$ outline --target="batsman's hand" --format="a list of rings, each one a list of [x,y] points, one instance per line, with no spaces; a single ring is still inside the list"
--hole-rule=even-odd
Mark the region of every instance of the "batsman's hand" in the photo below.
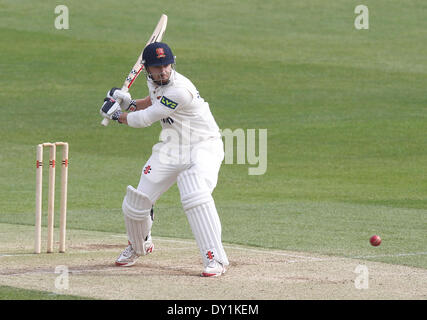
[[[122,113],[119,103],[114,99],[112,98],[105,98],[102,106],[100,110],[100,114],[105,118],[107,118],[111,120],[115,120],[117,121]]]
[[[107,98],[112,98],[117,101],[119,101],[121,109],[124,111],[135,111],[136,107],[134,99],[133,101],[129,93],[122,90],[119,88],[115,87],[113,88],[107,92]]]

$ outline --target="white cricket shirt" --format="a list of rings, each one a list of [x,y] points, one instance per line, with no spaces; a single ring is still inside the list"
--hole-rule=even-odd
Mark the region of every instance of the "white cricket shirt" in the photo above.
[[[209,105],[199,94],[199,92],[190,80],[174,70],[173,69],[169,84],[162,86],[158,86],[150,79],[147,80],[152,105],[146,109],[129,113],[127,119],[129,126],[137,128],[149,126],[155,122],[160,121],[162,127],[162,131],[160,135],[162,141],[170,143],[185,144],[192,144],[212,138],[220,138],[221,136],[218,126],[210,110]]]

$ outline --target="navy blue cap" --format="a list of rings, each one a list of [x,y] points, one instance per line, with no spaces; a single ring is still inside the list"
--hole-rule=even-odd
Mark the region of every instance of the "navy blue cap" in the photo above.
[[[155,42],[150,44],[144,49],[143,54],[143,62],[145,67],[165,65],[172,64],[175,62],[174,56],[171,49],[166,43],[159,42]]]

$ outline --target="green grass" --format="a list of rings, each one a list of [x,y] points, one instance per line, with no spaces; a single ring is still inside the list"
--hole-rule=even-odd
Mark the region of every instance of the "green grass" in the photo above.
[[[1,300],[86,300],[90,298],[88,298],[69,295],[64,295],[48,292],[39,291],[35,290],[30,290],[17,288],[6,286],[0,286],[0,294]]]
[[[424,91],[427,86],[427,23],[424,12],[427,8],[425,1],[365,1],[370,13],[370,30],[356,31],[354,25],[356,1],[212,1],[207,4],[191,1],[163,1],[161,10],[155,2],[128,1],[119,8],[110,0],[101,4],[67,0],[70,12],[70,30],[55,30],[54,24],[56,0],[44,2],[0,0],[0,34],[3,45],[0,54],[0,97],[3,121],[0,127],[0,222],[30,225],[34,223],[35,147],[39,142],[64,140],[70,142],[68,228],[124,232],[121,202],[128,184],[137,186],[141,169],[160,133],[158,123],[147,129],[134,129],[112,124],[107,129],[100,126],[99,108],[107,89],[121,84],[162,12],[170,16],[165,38],[177,57],[177,69],[192,80],[208,102],[220,128],[268,129],[268,170],[264,176],[248,176],[249,165],[223,165],[214,197],[223,223],[223,239],[227,242],[264,247],[306,251],[345,256],[376,255],[379,261],[427,268],[427,244],[425,236],[427,228],[427,99]],[[161,197],[156,206],[156,221],[152,231],[157,235],[184,238],[192,238],[176,186]],[[135,98],[148,93],[142,76],[130,91]],[[369,246],[368,238],[375,233],[382,235],[383,244],[376,248]],[[399,254],[420,253],[425,254],[406,256]]]

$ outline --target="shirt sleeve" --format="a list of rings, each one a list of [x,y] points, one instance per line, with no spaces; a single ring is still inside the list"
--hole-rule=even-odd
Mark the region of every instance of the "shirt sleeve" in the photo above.
[[[127,117],[128,126],[136,128],[147,127],[155,122],[168,117],[172,115],[175,111],[183,108],[187,105],[190,104],[193,98],[189,90],[185,88],[173,88],[173,90],[167,90],[163,96],[155,101],[151,106],[146,109],[133,112],[129,113]]]

